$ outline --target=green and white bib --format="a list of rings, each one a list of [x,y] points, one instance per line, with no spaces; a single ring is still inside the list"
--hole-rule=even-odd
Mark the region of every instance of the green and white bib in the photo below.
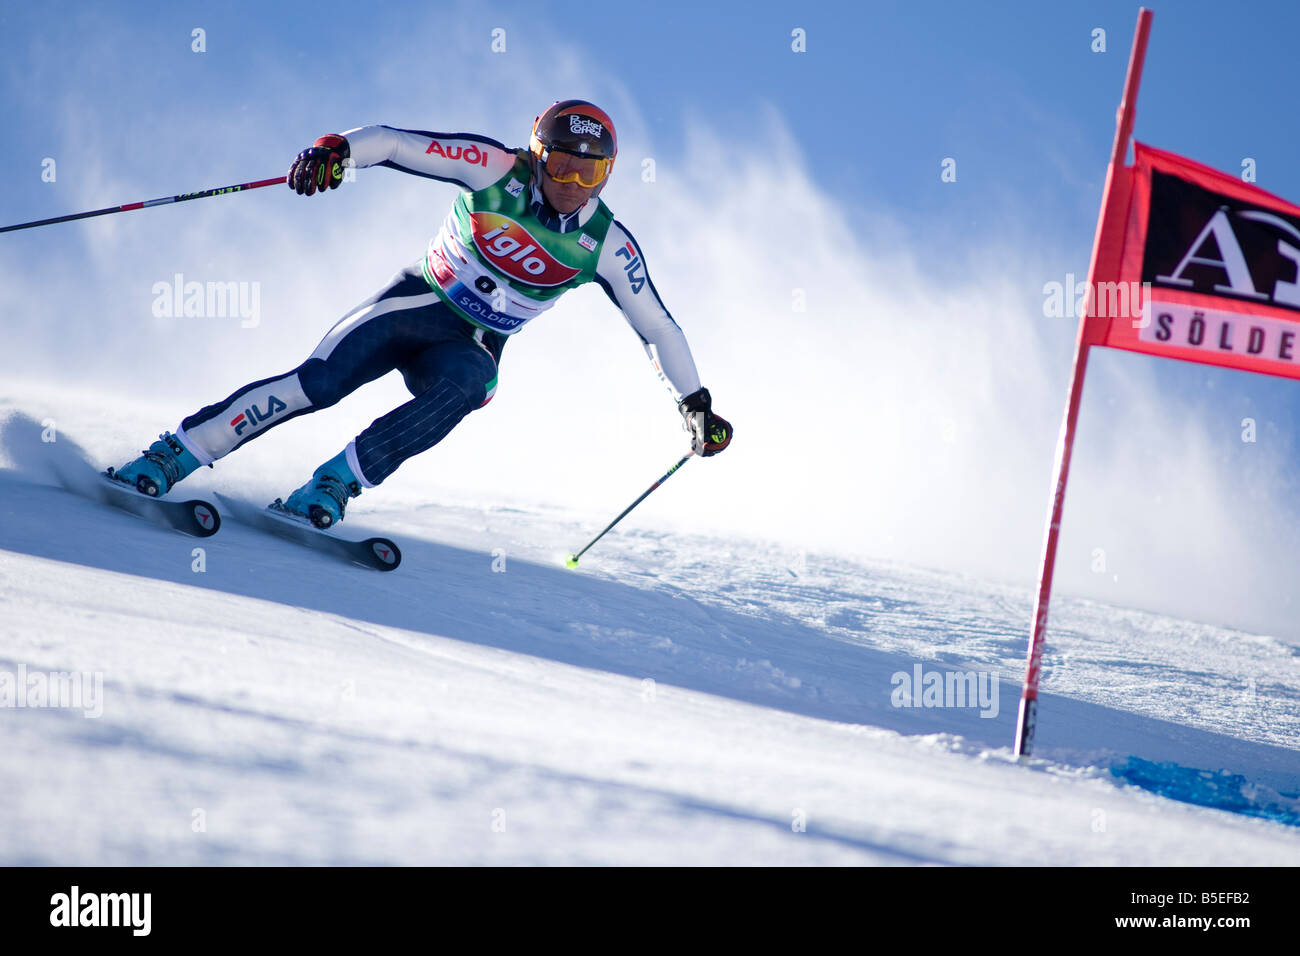
[[[457,312],[476,326],[509,336],[550,307],[565,291],[594,280],[600,251],[614,217],[602,201],[584,224],[563,234],[545,227],[532,211],[530,200],[530,170],[526,151],[518,150],[513,168],[498,181],[480,190],[461,192],[438,235],[431,241],[424,263],[424,274],[431,287]]]

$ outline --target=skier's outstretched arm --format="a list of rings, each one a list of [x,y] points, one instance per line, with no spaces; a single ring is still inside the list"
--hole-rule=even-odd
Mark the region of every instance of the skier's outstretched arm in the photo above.
[[[299,154],[288,174],[288,185],[301,194],[309,195],[335,188],[342,182],[343,168],[348,165],[359,167],[382,166],[441,181],[451,182],[467,190],[481,189],[501,179],[515,164],[517,154],[491,138],[467,133],[442,133],[401,129],[380,125],[356,128],[341,134],[327,134]]]
[[[684,334],[664,305],[649,276],[640,248],[625,226],[615,220],[607,233],[597,266],[596,279],[638,335],[660,378],[667,383],[692,435],[693,449],[706,457],[726,448],[733,434],[730,424],[711,412],[711,395],[701,384],[691,351]]]

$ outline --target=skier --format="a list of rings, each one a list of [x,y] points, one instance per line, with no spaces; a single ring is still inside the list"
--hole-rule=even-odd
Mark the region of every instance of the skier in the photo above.
[[[345,166],[383,166],[462,187],[449,215],[421,261],[397,274],[386,286],[339,321],[304,362],[290,372],[254,382],[187,417],[139,457],[110,475],[151,496],[162,496],[186,476],[291,418],[332,406],[359,387],[395,369],[400,371],[413,399],[376,420],[283,502],[282,508],[325,529],[342,520],[348,500],[383,482],[407,459],[434,446],[470,411],[486,405],[495,391],[504,342],[571,288],[596,280],[630,323],[677,402],[696,454],[709,457],[727,448],[733,433],[729,423],[712,412],[710,392],[702,387],[686,338],[658,297],[637,243],[599,198],[618,154],[615,130],[607,114],[586,100],[564,100],[535,117],[528,149],[510,149],[487,137],[369,126],[323,136],[297,156],[288,173],[288,185],[301,195],[323,194],[341,185]]]

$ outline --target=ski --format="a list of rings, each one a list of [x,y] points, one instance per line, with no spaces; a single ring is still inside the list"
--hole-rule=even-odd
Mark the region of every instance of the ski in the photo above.
[[[377,537],[355,540],[339,537],[332,532],[319,529],[306,518],[292,514],[274,504],[262,508],[218,494],[216,496],[227,513],[243,524],[365,567],[381,571],[394,571],[401,562],[401,551],[391,539]]]
[[[179,501],[151,497],[104,472],[99,475],[100,500],[117,508],[196,537],[209,537],[220,529],[221,520],[219,511],[210,503],[199,499]]]
[[[110,476],[110,471],[97,471],[73,444],[70,455],[54,457],[51,463],[54,472],[65,489],[74,493],[192,536],[209,537],[220,529],[221,517],[215,506],[205,500],[195,499],[182,501],[154,498],[143,494],[132,486]]]

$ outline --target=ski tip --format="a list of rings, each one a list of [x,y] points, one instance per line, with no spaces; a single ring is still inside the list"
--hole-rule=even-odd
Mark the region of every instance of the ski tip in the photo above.
[[[571,553],[566,556],[564,564],[571,569],[576,569],[578,566],[578,557]]]

